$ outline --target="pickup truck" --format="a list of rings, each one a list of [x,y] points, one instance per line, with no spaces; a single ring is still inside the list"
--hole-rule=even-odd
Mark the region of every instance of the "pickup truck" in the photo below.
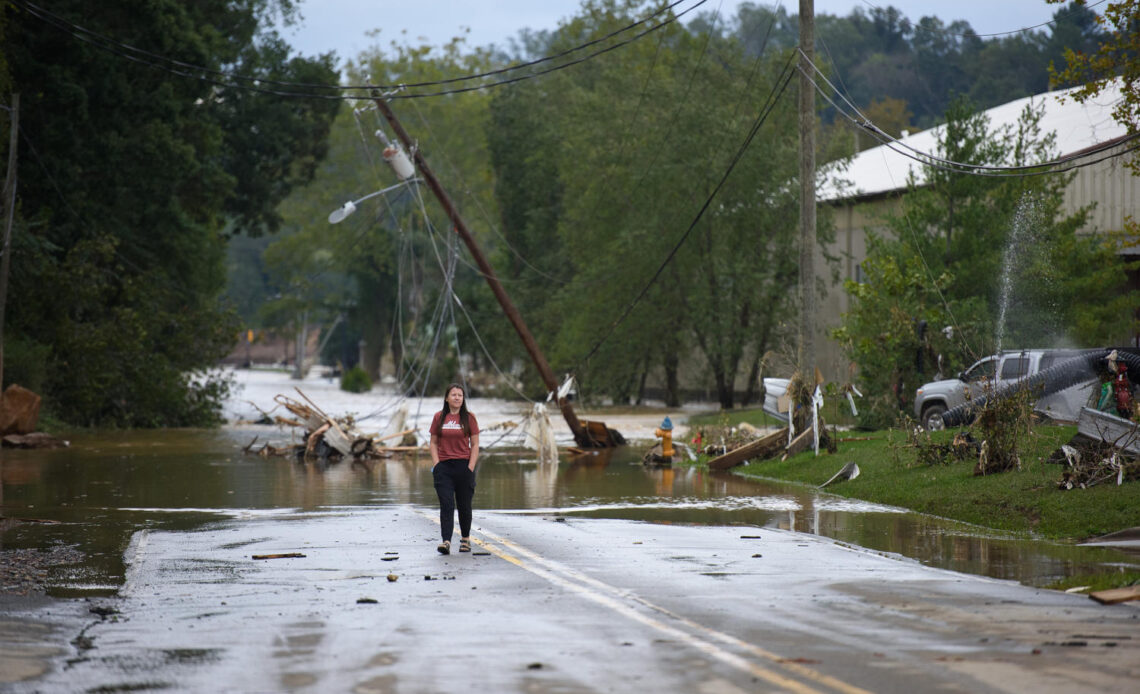
[[[988,388],[999,389],[1081,354],[1079,350],[1049,349],[1031,349],[1027,350],[1011,350],[988,356],[976,362],[955,378],[927,383],[916,390],[914,412],[924,429],[941,427],[941,414],[983,393]],[[1041,398],[1036,403],[1035,410],[1055,420],[1064,421],[1077,421],[1081,407],[1088,404],[1096,391],[1097,382],[1094,378]]]

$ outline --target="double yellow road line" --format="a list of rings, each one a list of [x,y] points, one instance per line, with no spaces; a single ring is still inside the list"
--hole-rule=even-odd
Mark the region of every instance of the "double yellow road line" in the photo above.
[[[507,539],[482,529],[479,534],[488,539],[472,538],[472,542],[490,553],[530,573],[634,621],[649,627],[710,657],[789,692],[804,694],[821,694],[825,692],[840,692],[844,694],[872,694],[866,690],[787,659],[723,632],[704,626],[632,593],[586,575],[562,564],[548,559]],[[669,619],[668,623],[652,615],[653,612]],[[420,513],[428,518],[439,522],[427,513]]]

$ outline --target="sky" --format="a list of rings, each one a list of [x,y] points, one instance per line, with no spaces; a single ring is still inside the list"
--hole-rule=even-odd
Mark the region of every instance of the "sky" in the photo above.
[[[335,50],[341,59],[353,58],[370,46],[387,46],[391,40],[419,45],[421,37],[434,45],[442,45],[455,36],[466,35],[469,45],[482,46],[493,43],[505,48],[521,29],[552,30],[563,20],[573,15],[582,2],[575,0],[302,0],[301,11],[304,18],[300,25],[281,29],[284,38],[303,55],[312,55]],[[914,22],[923,16],[934,15],[948,23],[963,18],[980,34],[1006,32],[1047,22],[1062,5],[1051,5],[1041,0],[816,0],[814,12],[845,16],[858,6],[869,12],[872,6],[894,6]],[[726,16],[734,16],[740,2],[736,0],[709,0],[696,12],[719,11]],[[780,4],[793,14],[798,13],[799,0],[782,0]],[[756,5],[776,6],[775,0],[754,1]],[[678,10],[691,6],[689,2],[682,2]],[[375,38],[367,35],[374,30],[381,32]]]

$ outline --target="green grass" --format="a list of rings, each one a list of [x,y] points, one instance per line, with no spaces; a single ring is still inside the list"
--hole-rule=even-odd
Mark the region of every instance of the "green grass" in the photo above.
[[[1052,539],[1080,540],[1140,525],[1140,483],[1130,482],[1120,486],[1105,484],[1082,490],[1062,491],[1056,487],[1062,472],[1061,466],[1044,462],[1048,455],[1073,436],[1075,426],[1038,426],[1022,457],[1022,469],[979,477],[973,475],[974,461],[969,460],[948,465],[928,466],[916,462],[915,450],[907,445],[902,431],[840,432],[838,453],[816,457],[809,451],[782,462],[777,459],[753,462],[734,469],[741,474],[817,486],[833,476],[847,461],[855,461],[861,470],[858,478],[831,484],[826,491],[841,496],[900,507],[999,530],[1029,533]],[[934,441],[949,441],[953,432],[936,432]]]

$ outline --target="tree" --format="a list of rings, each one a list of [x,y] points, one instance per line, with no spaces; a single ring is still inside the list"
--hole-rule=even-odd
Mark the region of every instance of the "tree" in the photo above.
[[[1068,216],[1062,215],[1063,190],[1070,177],[1063,175],[985,177],[927,168],[925,185],[910,184],[899,213],[885,219],[889,233],[870,237],[863,283],[846,282],[853,306],[836,335],[856,364],[870,401],[864,422],[873,426],[890,425],[900,410],[907,410],[914,388],[933,377],[931,372],[919,373],[918,360],[946,374],[955,372],[982,355],[1001,348],[1045,345],[1055,342],[1083,345],[1103,344],[1120,332],[1114,320],[1136,302],[1136,293],[1126,289],[1125,266],[1118,261],[1111,238],[1076,234],[1087,218],[1087,210]],[[1031,165],[1051,157],[1054,135],[1039,132],[1040,109],[1027,108],[1016,128],[993,131],[983,115],[974,113],[968,102],[958,99],[947,114],[947,123],[940,133],[938,156],[966,164]]]
[[[658,272],[735,157],[768,94],[775,89],[783,54],[758,63],[742,57],[737,43],[673,29],[655,45],[642,46],[642,60],[601,64],[592,74],[564,90],[569,104],[565,122],[583,124],[565,135],[560,170],[565,190],[559,232],[576,270],[575,280],[559,294],[563,326],[557,341],[562,358],[581,356],[603,341],[589,372],[619,394],[624,379],[637,378],[648,363],[663,366],[667,382],[692,345],[702,356],[722,407],[732,407],[737,377],[775,336],[775,327],[788,310],[784,298],[788,276],[793,270],[794,205],[794,121],[790,100],[780,100],[704,216],[656,282],[611,336],[608,331]]]
[[[1054,83],[1084,85],[1070,95],[1080,104],[1099,95],[1111,81],[1119,80],[1124,98],[1112,108],[1115,121],[1126,126],[1130,134],[1140,133],[1140,0],[1121,0],[1107,3],[1101,15],[1096,15],[1095,22],[1108,31],[1094,51],[1084,52],[1071,46],[1066,47],[1064,54],[1067,64],[1063,70],[1051,64],[1050,75]],[[1126,163],[1136,172],[1140,172],[1140,161],[1133,157]]]
[[[224,283],[223,251],[228,228],[255,232],[272,227],[272,210],[289,188],[310,175],[306,162],[319,159],[335,103],[300,106],[296,100],[244,92],[235,81],[216,86],[189,69],[168,70],[174,60],[208,69],[336,83],[331,56],[308,60],[291,57],[272,33],[262,30],[274,12],[293,13],[292,0],[209,1],[192,3],[113,0],[93,8],[76,0],[54,3],[51,12],[102,37],[88,42],[9,3],[4,9],[8,35],[2,49],[11,75],[11,89],[21,91],[21,130],[29,155],[21,171],[17,227],[6,336],[17,345],[11,376],[40,373],[47,409],[67,421],[85,425],[155,426],[208,424],[218,417],[223,384],[201,374],[233,345],[237,325],[219,297]],[[269,142],[269,127],[295,135],[285,142]],[[277,176],[271,186],[238,179]],[[138,52],[147,51],[142,62],[123,59]],[[265,127],[261,139],[251,132],[259,124]]]

